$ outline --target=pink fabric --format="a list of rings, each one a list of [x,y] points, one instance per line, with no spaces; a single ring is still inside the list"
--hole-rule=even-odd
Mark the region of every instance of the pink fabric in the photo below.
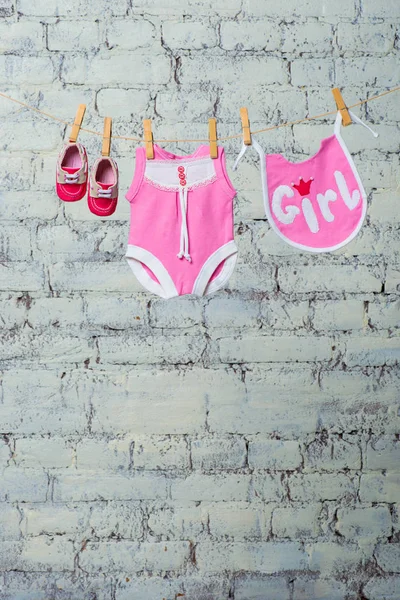
[[[366,209],[366,200],[364,191],[351,157],[335,134],[321,141],[320,150],[310,159],[297,163],[288,162],[281,154],[267,155],[266,162],[268,193],[267,215],[278,234],[290,243],[299,247],[315,251],[332,250],[343,245],[357,234],[364,218]],[[305,216],[304,205],[310,207],[308,224]],[[288,186],[295,194],[290,198],[290,191],[279,186]],[[285,223],[281,220],[291,220],[295,212],[297,212],[292,221]],[[327,205],[327,211],[324,216],[323,207]],[[279,218],[280,208],[285,214]],[[328,203],[325,198],[336,198]],[[338,181],[344,181],[341,190]]]
[[[194,283],[207,259],[220,247],[233,240],[233,199],[236,193],[226,174],[224,162],[224,148],[218,147],[218,158],[213,161],[216,173],[216,180],[188,190],[187,203],[187,222],[191,262],[177,257],[180,247],[182,213],[179,202],[179,193],[173,190],[164,190],[143,179],[146,163],[145,149],[139,146],[136,150],[136,162],[134,178],[126,196],[131,205],[131,217],[128,244],[140,247],[150,252],[161,261],[172,279],[179,295],[192,293]],[[209,146],[201,145],[192,155],[180,156],[168,152],[154,144],[155,160],[175,161],[177,168],[183,160],[209,157]],[[148,267],[143,265],[154,281],[159,281]],[[216,277],[221,270],[223,262],[211,277]]]

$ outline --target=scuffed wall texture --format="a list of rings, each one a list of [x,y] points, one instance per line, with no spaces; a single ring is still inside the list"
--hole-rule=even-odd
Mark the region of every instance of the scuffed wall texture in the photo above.
[[[399,600],[400,594],[399,288],[400,284],[399,211],[399,96],[393,95],[355,110],[381,134],[378,140],[356,125],[343,131],[369,195],[368,219],[359,236],[343,250],[319,256],[299,252],[280,241],[264,219],[257,155],[249,150],[237,174],[230,169],[241,140],[227,143],[228,165],[238,194],[235,205],[235,233],[240,261],[227,289],[202,301],[188,297],[166,302],[141,290],[124,259],[128,228],[128,202],[123,198],[134,168],[134,143],[120,141],[112,144],[122,177],[118,212],[106,221],[90,214],[85,201],[64,205],[54,194],[55,162],[66,128],[1,99],[1,272],[2,376],[0,410],[0,599],[5,600]],[[129,0],[15,1],[0,1],[0,90],[71,122],[80,101],[88,104],[85,126],[101,132],[103,116],[114,117],[114,133],[141,136],[143,117],[152,117],[155,137],[207,137],[207,118],[216,115],[220,135],[240,133],[239,107],[247,104],[254,129],[334,109],[330,88],[339,84],[349,104],[399,84],[398,0],[223,0]],[[300,161],[317,151],[321,138],[332,133],[333,117],[257,136],[265,149]],[[99,155],[101,138],[81,134],[92,161]],[[194,145],[176,144],[167,149],[189,153]]]

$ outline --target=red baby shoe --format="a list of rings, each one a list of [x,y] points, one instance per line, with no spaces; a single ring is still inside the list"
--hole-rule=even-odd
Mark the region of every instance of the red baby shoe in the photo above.
[[[72,202],[80,200],[84,197],[87,189],[87,184],[88,166],[86,150],[80,143],[70,143],[64,147],[59,156],[57,164],[56,181],[56,191],[59,198],[64,201],[68,202]]]
[[[88,204],[89,208],[92,213],[102,217],[109,216],[115,212],[118,199],[118,168],[116,162],[111,157],[103,156],[96,160],[91,170],[88,195]]]

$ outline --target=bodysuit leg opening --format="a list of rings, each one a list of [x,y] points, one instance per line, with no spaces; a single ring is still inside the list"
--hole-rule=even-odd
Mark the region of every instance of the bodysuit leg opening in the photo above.
[[[165,299],[171,298],[179,295],[172,279],[164,266],[159,259],[150,252],[140,247],[133,245],[128,245],[127,251],[125,256],[129,265],[137,279],[145,289]],[[144,267],[144,264],[154,275],[159,282],[155,281]]]
[[[235,242],[232,240],[215,251],[206,261],[201,269],[193,287],[192,294],[200,296],[207,295],[218,290],[226,284],[233,272],[236,263],[238,250]],[[220,272],[214,279],[211,279],[213,274],[221,263],[224,263]]]

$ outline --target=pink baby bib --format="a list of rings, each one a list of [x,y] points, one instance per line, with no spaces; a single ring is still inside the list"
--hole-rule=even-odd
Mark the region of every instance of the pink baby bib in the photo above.
[[[365,191],[351,156],[340,133],[342,118],[338,111],[333,135],[322,140],[319,151],[313,156],[303,162],[293,163],[280,154],[266,155],[259,144],[253,138],[253,145],[259,154],[261,162],[261,173],[265,213],[272,227],[279,236],[294,247],[313,252],[327,252],[340,248],[352,240],[360,230],[366,214],[367,202]],[[350,112],[352,119],[357,123],[364,125],[376,136],[371,129]]]

